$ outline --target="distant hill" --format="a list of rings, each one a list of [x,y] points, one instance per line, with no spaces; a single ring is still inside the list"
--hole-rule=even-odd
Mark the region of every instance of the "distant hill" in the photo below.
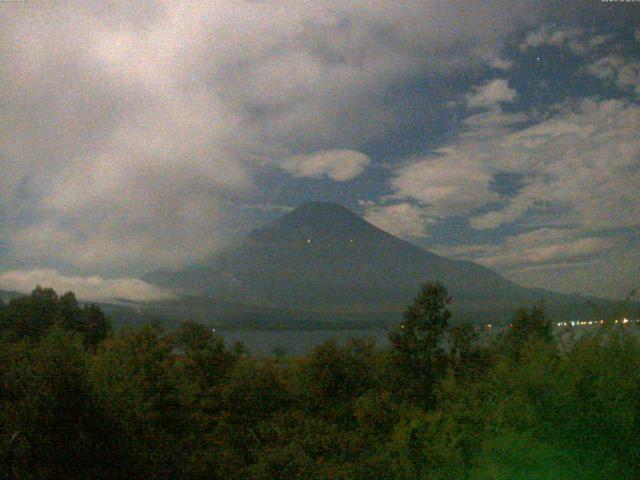
[[[285,215],[272,224],[254,231],[239,243],[215,255],[206,262],[177,271],[158,271],[143,277],[147,282],[170,289],[181,294],[209,299],[211,315],[241,321],[253,316],[257,318],[302,319],[306,321],[347,321],[386,324],[397,321],[405,307],[415,296],[422,281],[443,281],[453,297],[452,309],[457,320],[476,322],[506,321],[520,304],[543,301],[551,317],[566,319],[594,317],[593,308],[586,303],[590,300],[603,310],[615,308],[615,302],[522,287],[483,266],[470,262],[447,259],[396,237],[374,226],[346,208],[336,204],[314,202],[302,206]],[[164,310],[177,311],[175,302],[164,302]],[[190,302],[179,299],[187,315],[191,308]],[[206,307],[199,316],[207,316]]]
[[[172,326],[178,322],[178,317],[170,315],[163,316],[161,312],[144,303],[115,300],[109,302],[98,302],[97,304],[110,320],[114,328],[118,329],[127,326],[138,326],[145,323],[157,322],[165,325]],[[27,294],[14,291],[0,290],[0,300],[6,304],[15,299],[27,297]],[[80,305],[95,304],[97,302],[88,301],[79,301]],[[59,291],[58,294],[65,293]],[[181,318],[185,318],[183,313]]]
[[[18,292],[4,290],[0,290],[0,298],[3,302],[7,303],[12,300],[20,297],[25,295]]]

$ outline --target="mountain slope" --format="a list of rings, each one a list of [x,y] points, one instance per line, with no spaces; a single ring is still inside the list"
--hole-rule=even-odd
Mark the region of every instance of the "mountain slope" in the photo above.
[[[23,296],[24,295],[14,291],[0,290],[0,300],[1,300],[6,303],[16,298]]]
[[[577,317],[588,315],[590,311],[581,297],[570,297],[537,289],[527,289],[509,281],[488,268],[469,262],[455,261],[442,257],[388,234],[340,205],[325,203],[310,203],[297,208],[267,227],[253,231],[242,242],[217,254],[204,264],[191,266],[176,272],[156,272],[145,277],[145,281],[183,293],[210,297],[267,308],[276,308],[313,314],[320,318],[345,317],[386,323],[398,318],[403,309],[414,297],[421,283],[428,280],[443,281],[454,299],[453,309],[459,321],[497,321],[507,319],[521,303],[544,300],[553,315]]]

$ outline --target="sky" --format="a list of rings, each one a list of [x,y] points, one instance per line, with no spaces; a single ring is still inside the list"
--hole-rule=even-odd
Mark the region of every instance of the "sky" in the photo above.
[[[189,2],[151,1],[107,2],[86,0],[81,2],[0,1],[0,288],[28,291],[37,283],[78,291],[81,298],[162,298],[168,293],[135,279],[147,272],[204,261],[218,250],[304,202],[316,200],[343,204],[379,227],[437,253],[486,265],[520,284],[608,297],[626,297],[640,281],[640,3],[594,1],[506,1],[276,0]]]

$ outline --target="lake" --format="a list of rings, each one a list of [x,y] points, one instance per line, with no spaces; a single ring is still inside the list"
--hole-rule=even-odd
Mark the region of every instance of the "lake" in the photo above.
[[[260,356],[273,356],[275,349],[281,350],[287,356],[297,356],[307,354],[315,347],[332,338],[336,338],[339,344],[343,344],[353,338],[369,338],[374,339],[379,347],[388,346],[387,329],[375,329],[353,330],[304,330],[300,331],[292,330],[217,330],[216,332],[224,338],[226,343],[230,346],[239,341],[243,343],[251,355]]]
[[[276,349],[282,351],[285,356],[297,356],[307,354],[315,347],[332,338],[336,338],[339,344],[343,344],[353,338],[370,338],[375,340],[378,347],[385,347],[389,345],[386,329],[382,329],[319,330],[219,330],[215,332],[221,335],[229,347],[239,341],[243,343],[251,355],[260,356],[273,356]],[[564,341],[570,343],[572,338],[577,339],[586,334],[593,334],[603,328],[601,325],[566,327],[561,328],[556,326],[554,330],[557,336],[562,337]],[[627,325],[610,325],[611,331],[626,331],[634,335],[640,335],[640,320],[633,320]],[[480,338],[485,342],[504,329],[500,326],[489,329],[482,327]]]

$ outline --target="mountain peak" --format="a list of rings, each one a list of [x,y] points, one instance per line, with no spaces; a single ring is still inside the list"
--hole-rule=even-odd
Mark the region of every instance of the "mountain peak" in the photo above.
[[[279,219],[273,224],[253,232],[250,236],[255,240],[263,240],[272,241],[276,239],[284,240],[307,239],[319,236],[323,238],[350,238],[359,233],[377,229],[371,225],[358,215],[340,204],[325,202],[311,202],[301,205]]]
[[[283,217],[282,220],[287,220],[299,218],[314,221],[338,220],[342,219],[355,220],[362,220],[361,217],[345,207],[337,203],[314,201],[299,206]]]

